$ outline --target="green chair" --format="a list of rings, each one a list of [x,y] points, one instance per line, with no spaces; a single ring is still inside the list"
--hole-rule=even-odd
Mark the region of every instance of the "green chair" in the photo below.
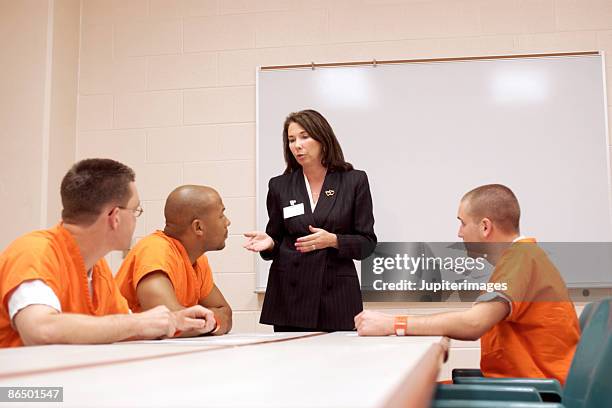
[[[591,302],[586,305],[580,315],[579,320],[579,325],[582,332],[588,323],[593,314],[593,313],[598,302]]]
[[[612,298],[607,298],[600,302],[594,311],[585,329],[573,360],[563,393],[562,402],[568,408],[612,407],[612,312]],[[599,328],[603,324],[604,328],[603,333],[597,333]]]
[[[495,400],[437,400],[430,406],[433,408],[564,408],[562,404],[554,403],[530,402],[522,402]]]
[[[437,386],[435,397],[436,400],[497,400],[523,402],[542,402],[542,399],[535,388],[522,386],[484,385],[479,384],[461,385],[442,384]]]
[[[527,379],[507,378],[455,377],[456,385],[439,385],[434,406],[478,406],[469,404],[475,400],[509,400],[507,388],[518,387],[522,389],[529,388],[548,401],[556,399],[568,408],[612,407],[612,395],[610,383],[612,376],[612,316],[610,312],[612,305],[612,298],[607,298],[594,305],[590,314],[590,319],[585,320],[585,327],[575,353],[568,375],[565,388],[561,388],[560,384],[555,379]],[[495,393],[490,390],[486,393],[479,393],[482,387],[505,387],[505,393],[499,393],[497,397],[492,397]],[[518,402],[529,402],[537,404],[537,401],[526,399],[522,396]],[[467,402],[450,403],[441,400],[462,400]],[[475,386],[479,387],[470,394],[467,390]]]

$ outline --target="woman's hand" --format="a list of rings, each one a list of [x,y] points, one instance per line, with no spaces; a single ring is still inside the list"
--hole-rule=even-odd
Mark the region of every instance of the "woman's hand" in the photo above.
[[[337,239],[336,235],[320,228],[315,228],[309,225],[309,229],[313,234],[298,238],[296,241],[295,246],[297,251],[304,253],[331,247],[336,248],[338,247]]]
[[[243,234],[247,239],[247,240],[243,247],[248,250],[254,252],[268,251],[274,249],[274,241],[269,235],[264,232],[258,231],[251,231]]]

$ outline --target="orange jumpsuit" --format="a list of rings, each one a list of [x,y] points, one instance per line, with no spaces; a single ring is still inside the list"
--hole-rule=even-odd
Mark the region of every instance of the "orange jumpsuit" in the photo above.
[[[89,293],[87,274],[80,250],[74,238],[60,223],[51,229],[32,232],[16,239],[0,256],[0,347],[11,347],[24,345],[18,332],[12,327],[8,311],[8,301],[13,291],[23,282],[34,280],[41,280],[52,289],[60,302],[62,312],[99,316],[129,312],[126,300],[122,296],[103,257],[92,267],[92,280],[93,296]]]
[[[198,304],[200,299],[207,297],[210,293],[214,284],[212,273],[206,256],[203,255],[197,259],[195,266],[193,266],[184,247],[181,242],[168,236],[162,231],[157,231],[138,242],[125,259],[117,275],[116,280],[132,311],[137,312],[142,311],[136,292],[137,285],[147,274],[158,271],[166,274],[173,285],[178,302],[186,308]]]
[[[506,318],[497,324],[481,338],[481,370],[485,376],[496,377],[514,377],[555,378],[564,384],[580,335],[579,325],[574,306],[569,297],[568,291],[559,272],[542,249],[531,239],[524,239],[512,244],[505,252],[497,264],[489,282],[507,283],[508,289],[502,293],[511,303],[511,312]]]

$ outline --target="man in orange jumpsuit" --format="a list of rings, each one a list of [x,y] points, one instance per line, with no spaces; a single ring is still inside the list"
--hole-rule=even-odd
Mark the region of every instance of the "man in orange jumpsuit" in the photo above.
[[[120,250],[129,247],[137,216],[142,213],[133,170],[128,167],[110,159],[88,159],[76,163],[63,178],[61,186],[62,221],[51,229],[32,232],[14,241],[0,256],[0,347],[62,343],[84,344],[89,343],[108,343],[129,339],[148,339],[174,335],[177,330],[207,332],[215,326],[212,311],[199,306],[173,313],[162,306],[143,313],[130,314],[127,303],[121,294],[103,257],[111,250]]]
[[[479,187],[469,192],[462,198],[458,213],[460,224],[458,236],[464,240],[469,251],[480,248],[476,253],[482,253],[482,248],[486,248],[487,259],[495,268],[489,282],[507,285],[507,290],[486,293],[477,299],[476,303],[467,311],[443,313],[426,316],[394,316],[367,310],[354,317],[359,335],[387,335],[391,334],[416,335],[442,335],[461,340],[481,340],[481,370],[486,377],[522,377],[555,378],[564,384],[580,334],[580,330],[575,310],[562,277],[542,249],[537,246],[534,239],[520,236],[519,229],[520,208],[517,199],[511,190],[503,185],[494,184]]]
[[[175,312],[191,306],[199,304],[214,312],[215,320],[215,328],[212,333],[216,335],[229,333],[232,323],[232,310],[220,291],[214,283],[212,273],[205,252],[224,249],[230,220],[224,214],[225,209],[220,196],[214,189],[204,186],[186,185],[177,188],[168,195],[164,211],[166,222],[164,230],[155,232],[139,241],[126,257],[116,277],[117,282],[130,307],[134,311],[147,310],[162,304]],[[181,333],[183,337],[201,334],[197,331]]]

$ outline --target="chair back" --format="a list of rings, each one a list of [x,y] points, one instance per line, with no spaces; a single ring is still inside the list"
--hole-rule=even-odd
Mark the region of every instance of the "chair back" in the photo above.
[[[586,323],[579,342],[571,365],[563,392],[563,405],[568,408],[591,408],[607,406],[612,406],[612,316],[610,312],[612,304],[612,298],[607,298],[594,305],[590,318]]]
[[[588,324],[598,302],[591,302],[586,305],[582,311],[579,318],[579,325],[582,333],[586,324]]]

